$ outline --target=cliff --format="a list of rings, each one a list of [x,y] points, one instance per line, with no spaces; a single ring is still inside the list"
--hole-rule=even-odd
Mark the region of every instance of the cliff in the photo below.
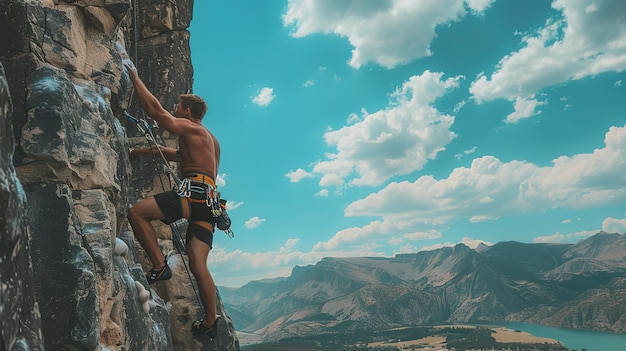
[[[174,273],[172,280],[148,286],[142,270],[149,268],[144,252],[135,242],[126,217],[128,208],[142,198],[171,186],[170,181],[161,182],[151,160],[128,159],[128,147],[148,144],[144,135],[124,117],[124,111],[143,118],[133,94],[132,85],[120,62],[129,56],[136,64],[147,86],[165,106],[174,105],[180,93],[192,92],[193,73],[187,29],[192,17],[193,0],[162,1],[96,0],[58,1],[0,0],[0,205],[2,210],[0,218],[0,350],[213,350],[239,350],[233,325],[218,300],[218,312],[223,315],[215,342],[192,338],[190,328],[193,321],[202,317],[201,305],[184,265],[187,258],[173,249],[169,227],[161,225],[157,231],[163,251],[168,254]],[[175,145],[175,137],[155,127],[153,132],[168,145]]]

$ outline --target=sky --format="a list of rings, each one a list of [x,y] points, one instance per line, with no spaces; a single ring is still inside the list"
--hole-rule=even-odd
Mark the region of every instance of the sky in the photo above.
[[[576,243],[600,231],[626,233],[626,2],[619,0],[521,0],[420,0],[215,0],[195,2],[190,34],[195,93],[205,98],[210,108],[203,122],[216,136],[222,146],[218,185],[233,223],[233,239],[217,230],[208,263],[217,286],[239,287],[250,281],[289,276],[293,267],[315,264],[325,257],[390,257],[464,243],[472,248],[504,241],[531,243]]]

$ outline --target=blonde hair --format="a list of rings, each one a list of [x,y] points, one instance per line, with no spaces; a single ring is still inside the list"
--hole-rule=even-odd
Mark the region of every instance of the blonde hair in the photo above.
[[[208,109],[206,102],[200,97],[194,94],[182,94],[179,96],[179,100],[183,108],[190,108],[191,114],[194,118],[202,120]]]

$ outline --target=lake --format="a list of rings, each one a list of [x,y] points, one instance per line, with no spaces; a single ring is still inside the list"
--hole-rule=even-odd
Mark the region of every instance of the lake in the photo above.
[[[586,330],[562,329],[543,326],[535,324],[530,324],[514,322],[503,322],[502,325],[508,328],[527,332],[535,336],[551,338],[559,341],[567,348],[579,350],[585,349],[588,351],[626,351],[626,334],[620,334],[601,332]]]

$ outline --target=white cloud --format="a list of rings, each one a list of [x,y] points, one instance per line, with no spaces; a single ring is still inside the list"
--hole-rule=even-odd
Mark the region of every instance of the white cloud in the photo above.
[[[324,197],[328,197],[329,195],[329,191],[327,189],[324,189],[320,190],[317,194],[316,192],[316,196]]]
[[[355,113],[351,113],[348,117],[347,120],[347,124],[350,125],[358,122],[362,120],[360,116],[359,118],[359,115]],[[362,111],[363,116],[366,116],[368,113],[363,108]]]
[[[368,114],[364,111],[363,119],[357,121],[352,115],[349,119],[351,124],[338,129],[327,131],[324,136],[328,146],[336,148],[336,152],[326,154],[327,160],[316,162],[312,171],[321,175],[320,186],[341,186],[347,181],[353,185],[379,185],[395,175],[405,175],[421,169],[430,160],[435,158],[456,135],[450,129],[454,121],[454,117],[442,113],[433,107],[432,103],[450,89],[458,86],[460,77],[442,80],[442,73],[425,72],[420,76],[413,76],[392,94],[392,98],[387,109]]]
[[[304,170],[305,169],[298,168],[297,170],[293,171],[291,171],[285,175],[288,179],[289,178],[292,183],[296,183],[300,181],[305,178],[310,178],[314,177],[314,175]]]
[[[389,245],[395,246],[399,245],[404,241],[403,238],[399,237],[392,237],[388,242]]]
[[[466,219],[472,221],[486,220],[513,215],[542,212],[560,208],[579,209],[626,202],[626,174],[623,170],[626,166],[626,127],[610,127],[605,137],[605,147],[588,154],[579,154],[572,157],[562,156],[554,160],[551,167],[542,167],[523,161],[502,162],[491,155],[474,159],[470,168],[462,167],[453,170],[447,178],[438,180],[431,176],[422,176],[412,182],[407,181],[391,183],[381,190],[348,205],[345,211],[345,216],[367,216],[381,218],[361,227],[353,227],[337,232],[330,240],[316,244],[317,249],[331,249],[347,243],[364,242],[374,237],[410,231],[424,226],[440,225],[452,220]],[[606,227],[617,226],[618,222],[612,221]]]
[[[411,240],[422,240],[437,239],[442,237],[443,236],[441,232],[440,232],[436,230],[432,229],[427,232],[419,232],[407,233],[402,236],[405,238]]]
[[[385,223],[378,221],[374,221],[363,227],[353,227],[345,229],[337,233],[336,235],[326,242],[319,242],[313,246],[313,251],[325,251],[334,250],[347,244],[363,242],[366,239],[375,236],[379,236],[385,234],[391,234],[390,230],[394,228],[385,225]]]
[[[257,96],[256,96],[252,99],[253,103],[254,103],[260,106],[268,106],[272,101],[275,97],[275,96],[273,92],[273,88],[265,87],[263,87],[259,92]]]
[[[295,246],[296,246],[300,239],[295,238],[291,238],[287,240],[285,244],[281,249],[282,252],[285,252],[292,251]]]
[[[227,201],[227,211],[232,211],[236,209],[244,204],[244,202]]]
[[[216,181],[216,185],[219,187],[223,187],[226,186],[226,180],[227,174],[218,174],[217,177]]]
[[[475,14],[479,14],[491,5],[495,0],[414,1],[369,0],[349,1],[323,0],[312,1],[300,0],[289,0],[287,9],[283,16],[284,25],[293,27],[293,37],[302,37],[315,33],[335,34],[346,38],[354,48],[349,64],[357,69],[370,61],[391,69],[397,65],[407,63],[419,58],[431,55],[430,44],[436,34],[435,30],[438,25],[446,25],[467,15],[466,6]]]
[[[502,58],[491,76],[482,75],[472,83],[470,91],[478,102],[504,98],[512,101],[518,98],[528,99],[546,87],[611,71],[621,72],[626,68],[626,26],[622,23],[626,22],[626,11],[624,2],[611,0],[595,1],[592,8],[587,1],[554,0],[551,7],[562,12],[562,19],[549,19],[540,31],[523,37],[523,48]]]
[[[341,176],[336,174],[330,173],[328,174],[324,174],[321,178],[320,182],[319,183],[320,186],[340,186],[344,184],[344,182]],[[321,167],[317,168],[317,172],[322,173],[323,173],[325,168]]]
[[[455,154],[455,156],[454,157],[459,160],[463,158],[465,155],[469,155],[475,152],[477,148],[478,147],[473,147],[473,148],[466,150],[465,150],[461,153]]]
[[[251,229],[259,227],[265,220],[255,216],[246,221],[245,224],[244,224],[247,229]]]
[[[602,230],[608,233],[617,233],[626,234],[626,219],[619,219],[611,218],[609,217],[604,220],[602,224]]]
[[[533,239],[533,243],[570,243],[579,241],[579,240],[587,238],[598,233],[598,230],[592,230],[590,231],[582,231],[573,233],[569,233],[563,234],[558,232],[554,234],[546,236],[540,236]]]
[[[407,244],[402,247],[400,247],[396,252],[395,250],[394,255],[401,254],[409,254],[414,253],[419,251],[419,249],[417,247],[410,244]]]
[[[308,80],[304,83],[303,84],[304,87],[309,87],[315,85],[315,81],[311,79],[312,80]]]
[[[485,196],[481,198],[478,201],[482,203],[489,203],[495,201],[491,196]]]
[[[508,115],[505,120],[505,123],[516,124],[522,119],[528,118],[536,115],[540,113],[540,111],[536,111],[537,106],[545,105],[546,101],[540,102],[533,98],[519,98],[519,97],[515,99],[514,106],[514,112]]]
[[[580,154],[572,157],[562,156],[553,161],[553,167],[540,167],[524,161],[512,161],[504,164],[494,157],[488,156],[475,159],[470,168],[461,167],[453,170],[447,179],[437,180],[430,176],[422,176],[414,182],[391,183],[384,189],[352,204],[346,210],[346,215],[381,215],[396,219],[407,217],[445,221],[453,216],[458,217],[485,215],[493,217],[515,213],[533,212],[562,207],[583,208],[617,202],[626,197],[626,175],[623,171],[626,161],[626,126],[624,127],[611,127],[605,137],[605,147],[588,154]],[[394,211],[404,207],[416,208],[415,212],[408,212],[398,217]],[[487,195],[495,201],[479,201]]]

